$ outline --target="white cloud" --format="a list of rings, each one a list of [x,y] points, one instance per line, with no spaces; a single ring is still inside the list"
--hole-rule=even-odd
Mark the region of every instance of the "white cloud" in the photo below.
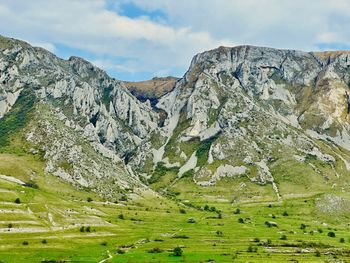
[[[8,36],[20,38],[53,51],[59,49],[61,45],[80,50],[93,56],[96,64],[111,72],[128,72],[136,75],[140,72],[172,72],[174,68],[185,70],[194,54],[221,45],[248,44],[308,50],[317,48],[319,44],[350,43],[350,17],[347,12],[350,8],[350,1],[346,0],[232,0],[121,0],[37,0],[33,1],[17,0],[0,0],[0,33]],[[161,19],[155,19],[145,16],[134,18],[123,16],[122,7],[123,3],[132,3],[142,9],[150,11],[159,11],[165,14]],[[107,2],[113,6],[113,12],[106,9]]]

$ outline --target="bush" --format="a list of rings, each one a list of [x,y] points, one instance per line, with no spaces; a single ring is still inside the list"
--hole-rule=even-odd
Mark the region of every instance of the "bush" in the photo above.
[[[256,237],[257,238],[254,238],[253,242],[257,242],[256,243],[260,242],[260,239]]]
[[[204,211],[209,211],[210,210],[208,205],[206,204],[203,208]]]
[[[124,220],[125,219],[123,214],[120,214],[118,217],[119,219]]]
[[[328,232],[327,236],[328,234],[328,236],[333,238],[336,237],[335,233],[331,231],[332,232]]]
[[[17,204],[20,204],[21,203],[20,198],[16,198],[14,202]]]
[[[103,246],[107,246],[107,242],[105,241],[104,241],[100,244]]]
[[[186,210],[182,208],[178,210],[180,211],[179,212],[182,214],[186,214]]]
[[[8,226],[9,229],[13,227],[13,224],[11,223],[9,223]]]
[[[242,218],[238,218],[238,222],[242,224],[244,223],[244,219]]]
[[[183,252],[181,248],[180,247],[176,247],[176,249],[175,247],[173,251],[174,255],[175,256],[182,256]]]
[[[119,199],[119,201],[124,201],[124,202],[128,201],[128,199],[126,195],[122,195]]]
[[[289,216],[288,212],[284,211],[282,215],[285,216]]]
[[[40,242],[43,244],[47,244],[47,240],[45,239],[44,239]]]
[[[85,232],[91,232],[91,230],[90,226],[88,226],[85,228]]]
[[[85,227],[83,225],[80,229],[80,232],[85,232]]]
[[[345,243],[345,239],[344,238],[340,238],[340,243]]]
[[[190,217],[192,218],[188,218],[187,222],[190,223],[195,223],[196,222],[194,218]]]
[[[163,251],[158,247],[154,247],[156,248],[152,248],[152,249],[147,252],[149,253],[162,253]]]
[[[287,240],[287,236],[286,235],[282,235],[280,239],[283,240]]]
[[[240,214],[241,212],[239,208],[238,208],[232,213],[236,214]]]
[[[247,252],[251,253],[252,252],[257,252],[257,247],[250,246],[247,248]]]
[[[223,234],[223,232],[219,230],[217,230],[216,233],[217,236],[222,236]]]
[[[125,254],[125,251],[119,248],[116,250],[117,255],[118,254]]]
[[[87,200],[87,202],[92,202],[94,200],[90,197],[88,197]]]
[[[39,186],[35,183],[37,182],[35,182],[31,180],[27,182],[24,184],[24,186],[29,187],[35,189],[39,189]]]
[[[321,255],[320,251],[316,250],[315,255],[316,257],[320,257]]]
[[[24,245],[28,245],[30,243],[27,241],[23,241],[22,244]]]
[[[302,223],[300,226],[301,231],[302,230],[306,229],[306,225]]]

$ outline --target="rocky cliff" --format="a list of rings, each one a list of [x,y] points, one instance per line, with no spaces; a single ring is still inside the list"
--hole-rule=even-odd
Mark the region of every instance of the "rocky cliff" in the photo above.
[[[124,83],[111,78],[104,72],[81,58],[73,57],[66,61],[58,58],[49,52],[20,41],[0,37],[0,140],[3,151],[10,151],[14,144],[18,149],[18,140],[24,142],[26,154],[41,154],[46,164],[46,170],[80,187],[90,187],[106,196],[130,189],[151,188],[165,192],[184,178],[191,178],[191,183],[197,187],[213,187],[222,180],[239,180],[251,182],[271,188],[278,199],[303,189],[337,188],[345,191],[349,188],[350,154],[350,137],[348,93],[350,82],[350,52],[306,52],[247,46],[230,48],[222,47],[196,55],[184,77],[176,82],[174,89],[162,96],[154,109],[148,101],[139,101],[125,88]]]

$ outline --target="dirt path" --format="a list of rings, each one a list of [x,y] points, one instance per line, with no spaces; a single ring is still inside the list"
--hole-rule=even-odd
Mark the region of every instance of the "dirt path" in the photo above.
[[[108,249],[107,252],[108,258],[102,260],[97,263],[103,263],[111,259],[112,259],[113,256],[112,255]]]

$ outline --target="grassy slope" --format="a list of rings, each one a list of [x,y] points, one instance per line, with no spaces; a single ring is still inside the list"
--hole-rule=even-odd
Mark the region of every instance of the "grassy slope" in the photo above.
[[[186,178],[178,183],[192,200],[188,199],[194,206],[214,206],[221,211],[222,219],[217,218],[219,213],[200,210],[183,205],[186,201],[171,201],[151,195],[146,198],[131,200],[127,203],[123,202],[117,204],[104,202],[90,192],[79,191],[52,176],[43,174],[43,163],[34,156],[20,156],[12,154],[0,154],[0,173],[16,177],[27,183],[31,178],[38,184],[39,189],[26,187],[0,179],[0,198],[2,213],[0,213],[0,258],[2,262],[39,262],[43,260],[64,260],[76,262],[96,262],[107,257],[107,249],[112,255],[111,262],[202,262],[211,259],[221,262],[231,262],[234,257],[238,263],[247,261],[262,262],[270,261],[281,262],[293,259],[305,262],[314,262],[335,257],[342,259],[350,259],[348,248],[350,242],[349,237],[348,215],[341,215],[334,217],[316,212],[314,201],[317,196],[291,199],[283,203],[277,203],[272,200],[252,200],[242,197],[241,203],[233,205],[224,198],[230,195],[224,188],[226,181],[214,188],[205,188],[201,192],[202,199],[198,197],[197,191]],[[175,257],[168,251],[179,245],[184,247],[183,257]],[[124,255],[115,253],[119,246],[133,245]],[[86,234],[79,231],[81,225],[91,226],[92,231]],[[279,226],[269,228],[265,225],[265,221],[275,221]],[[321,253],[328,251],[329,255],[316,257],[314,245]],[[163,253],[147,253],[156,246],[161,249]],[[223,199],[210,198],[210,194],[217,197],[218,192],[223,193]],[[334,231],[337,237],[333,238],[327,236],[328,231]],[[247,252],[249,246],[258,249],[257,253]],[[150,239],[146,244],[136,244],[141,239]],[[188,217],[193,217],[196,223],[187,223]],[[13,202],[18,196],[21,200],[21,205]],[[232,213],[238,206],[241,210],[240,214]],[[171,238],[175,235],[186,236],[189,238]],[[299,229],[302,223],[307,225],[305,230]],[[255,192],[266,188],[256,186]],[[269,238],[273,244],[264,246]],[[238,223],[238,218],[243,218],[244,224]],[[288,240],[280,240],[282,235],[286,235]],[[180,207],[186,210],[185,214],[179,212]],[[341,237],[345,238],[345,243],[338,242]],[[41,244],[42,239],[47,239],[47,244]],[[259,238],[261,242],[253,242],[255,238]],[[88,197],[93,198],[92,202],[87,201]],[[124,215],[124,219],[119,218],[120,213]],[[27,241],[29,245],[23,245],[23,241]],[[8,231],[10,223],[14,226]],[[53,216],[50,221],[48,212]],[[342,248],[342,253],[335,249]],[[288,216],[281,215],[286,211]],[[317,229],[322,229],[322,234]]]
[[[0,262],[40,262],[44,261],[97,262],[107,257],[107,250],[113,255],[109,262],[205,262],[212,260],[219,262],[267,262],[285,262],[289,260],[299,260],[299,262],[319,262],[323,260],[343,259],[350,260],[349,249],[350,237],[349,214],[322,214],[316,209],[315,200],[322,195],[322,187],[317,187],[318,191],[314,194],[303,188],[304,196],[286,200],[282,203],[277,203],[271,184],[264,187],[251,183],[246,178],[220,180],[215,187],[202,188],[193,184],[191,177],[185,177],[167,189],[174,194],[171,200],[148,193],[142,198],[131,199],[127,202],[109,203],[90,192],[77,189],[49,174],[44,174],[44,164],[40,154],[32,155],[28,150],[31,146],[24,142],[21,130],[6,138],[6,144],[0,154],[0,174],[12,176],[26,182],[33,181],[38,185],[38,189],[24,186],[0,179]],[[184,254],[180,257],[174,257],[171,251],[176,246],[183,247]],[[292,173],[284,173],[277,165],[274,171],[283,177],[293,177]],[[267,227],[265,221],[275,221],[279,227]],[[117,254],[121,247],[128,247],[126,254]],[[205,206],[215,207],[215,211],[205,211],[201,208]],[[82,226],[91,228],[91,232],[79,232]],[[148,251],[157,247],[162,253],[148,253]],[[328,237],[330,230],[335,233],[336,238]],[[232,213],[238,206],[241,210],[240,214]],[[187,223],[189,217],[193,217],[196,223]],[[333,194],[347,196],[343,192],[334,192]],[[20,198],[21,204],[15,204],[15,198]],[[306,224],[306,229],[300,229],[300,224]],[[287,241],[279,239],[286,234]],[[254,250],[258,252],[248,252],[250,246]],[[340,238],[344,238],[345,243],[340,243]],[[184,209],[187,213],[181,213],[179,209]],[[320,251],[320,257],[316,256],[316,251]],[[289,216],[282,216],[285,211]],[[237,221],[242,217],[243,223]],[[88,203],[88,198],[94,200]],[[293,171],[292,165],[288,170]],[[121,213],[125,219],[120,218]]]

